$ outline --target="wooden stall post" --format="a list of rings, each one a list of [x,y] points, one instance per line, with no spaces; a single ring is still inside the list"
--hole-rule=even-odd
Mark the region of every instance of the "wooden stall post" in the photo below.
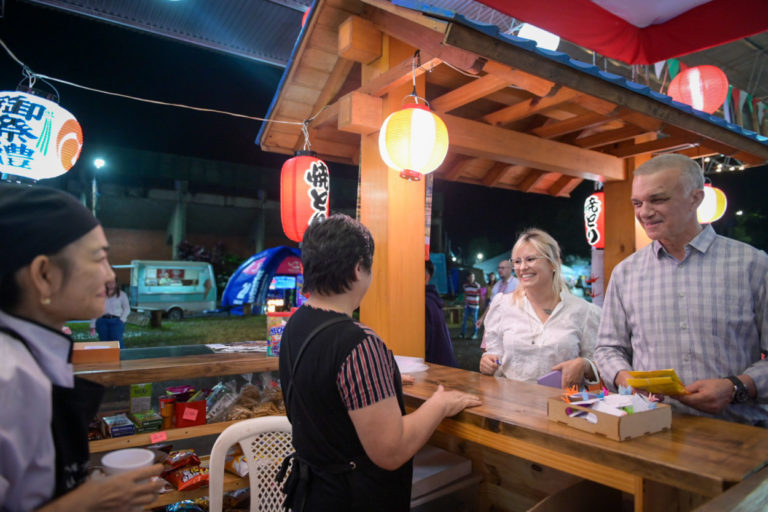
[[[641,227],[635,220],[633,207],[631,203],[631,194],[633,173],[635,169],[651,158],[652,154],[648,153],[625,159],[624,163],[626,180],[620,181],[606,182],[604,186],[606,209],[605,221],[606,243],[604,255],[604,290],[607,290],[608,285],[613,268],[624,259],[642,246],[643,240],[647,240]],[[656,138],[655,134],[635,138],[635,143],[647,142]]]
[[[424,181],[410,182],[400,178],[399,173],[389,169],[380,156],[378,146],[378,132],[361,136],[361,220],[372,232],[376,245],[373,267],[373,281],[360,309],[360,321],[373,328],[396,354],[424,358],[425,316],[424,224],[425,196]],[[362,82],[365,83],[394,65],[413,55],[414,49],[384,35],[381,58],[362,66]],[[412,83],[394,89],[383,98],[382,119],[401,107],[403,98],[412,91]],[[424,94],[424,77],[416,81],[420,94]]]

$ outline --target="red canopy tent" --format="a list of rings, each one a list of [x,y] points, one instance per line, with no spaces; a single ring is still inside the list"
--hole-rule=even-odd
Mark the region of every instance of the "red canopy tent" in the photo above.
[[[768,3],[764,0],[646,0],[479,0],[480,2],[508,15],[551,32],[573,43],[595,51],[601,55],[631,64],[650,64],[723,44],[768,30]]]

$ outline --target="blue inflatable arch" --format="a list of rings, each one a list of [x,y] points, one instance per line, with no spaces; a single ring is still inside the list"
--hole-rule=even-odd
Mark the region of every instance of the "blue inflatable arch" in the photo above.
[[[279,246],[261,252],[247,259],[231,276],[223,292],[221,302],[221,308],[235,315],[243,315],[243,304],[252,304],[253,314],[265,314],[267,293],[271,281],[281,263],[290,256],[301,257],[301,253],[299,249],[283,246]]]

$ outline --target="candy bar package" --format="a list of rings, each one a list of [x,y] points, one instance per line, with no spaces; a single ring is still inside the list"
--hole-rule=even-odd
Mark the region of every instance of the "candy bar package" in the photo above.
[[[162,428],[163,418],[158,413],[152,410],[145,410],[147,411],[131,413],[129,417],[135,425],[136,431],[137,433],[141,433],[158,431]]]
[[[118,437],[132,435],[136,434],[134,425],[124,413],[119,414],[102,418],[102,432],[105,437]]]

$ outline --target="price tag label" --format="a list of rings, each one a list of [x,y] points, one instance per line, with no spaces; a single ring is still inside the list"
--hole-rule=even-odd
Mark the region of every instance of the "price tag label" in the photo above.
[[[150,440],[152,444],[162,442],[167,440],[167,434],[164,430],[159,432],[153,433],[150,436]]]
[[[190,408],[186,408],[182,416],[183,420],[194,421],[197,419],[199,411],[196,409]]]

